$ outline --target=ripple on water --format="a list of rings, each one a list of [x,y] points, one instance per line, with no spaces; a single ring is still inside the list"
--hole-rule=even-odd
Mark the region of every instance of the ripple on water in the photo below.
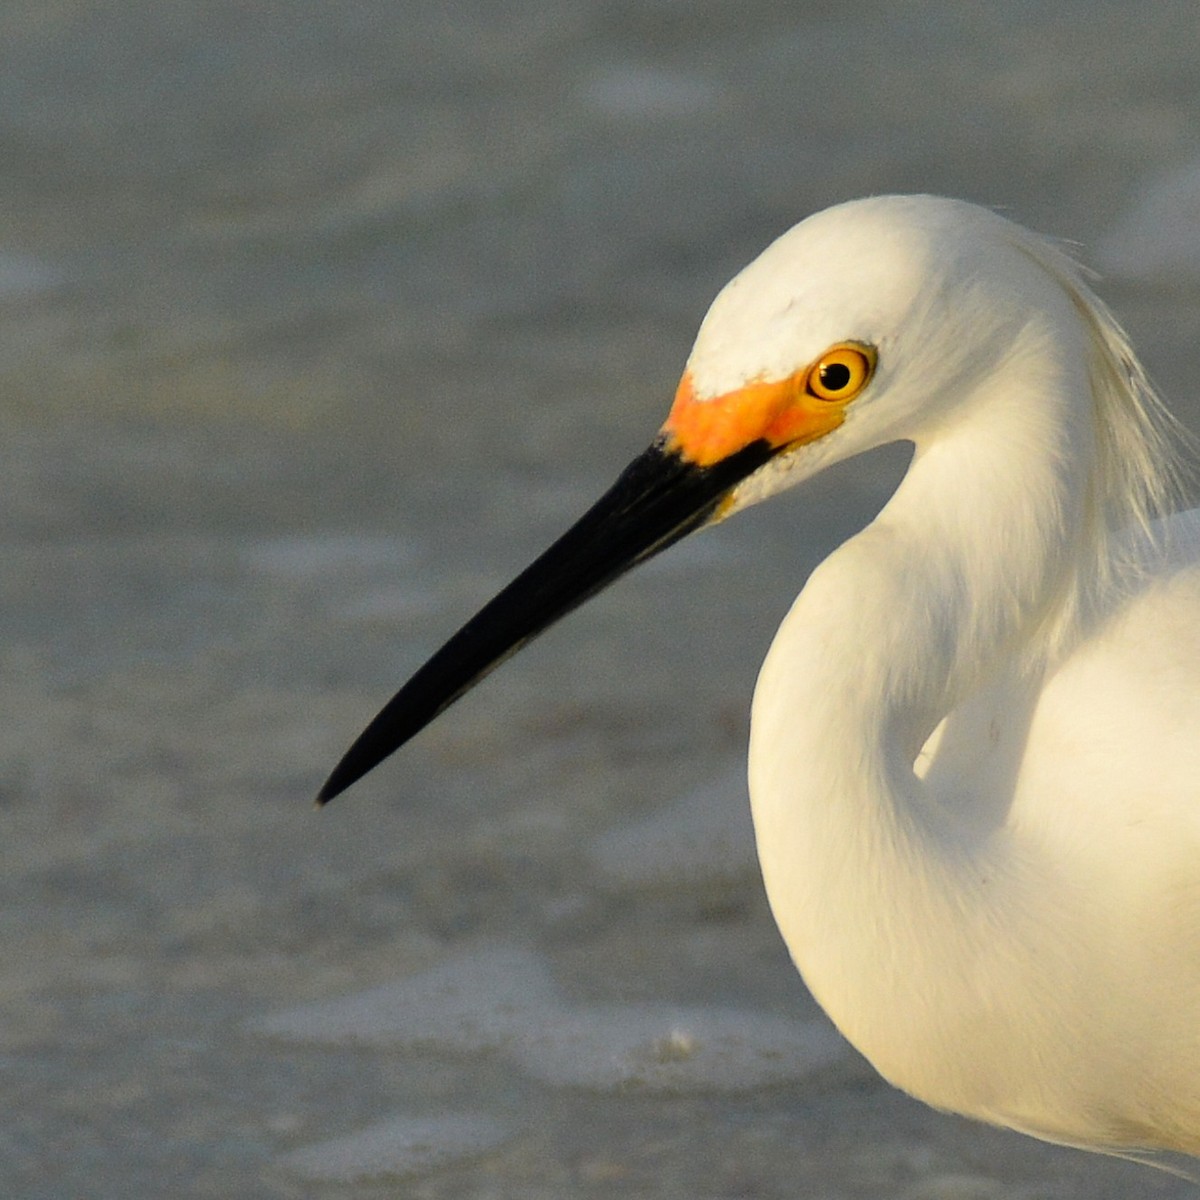
[[[355,1133],[308,1146],[285,1155],[279,1160],[283,1166],[311,1179],[348,1182],[361,1178],[391,1174],[412,1174],[432,1170],[494,1149],[511,1136],[510,1129],[488,1116],[468,1112],[435,1117],[391,1116]]]
[[[758,869],[744,763],[738,763],[714,780],[687,793],[665,809],[602,834],[592,844],[587,854],[605,886],[615,891],[633,888],[664,888],[728,882],[754,876]]]
[[[802,1078],[837,1062],[846,1052],[844,1043],[825,1022],[797,1020],[750,1010],[706,1006],[575,1004],[565,1001],[542,958],[523,948],[493,943],[451,957],[433,969],[343,997],[285,1010],[253,1021],[251,1032],[303,1041],[363,1043],[400,1050],[438,1049],[462,1054],[498,1050],[527,1075],[552,1085],[604,1090],[629,1086],[662,1091],[733,1091]]]

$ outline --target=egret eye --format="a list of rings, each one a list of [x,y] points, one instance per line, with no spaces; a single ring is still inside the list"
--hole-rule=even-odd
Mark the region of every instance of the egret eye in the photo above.
[[[870,379],[875,366],[876,357],[873,348],[848,344],[833,347],[824,353],[810,369],[806,381],[806,389],[810,395],[825,401],[844,401],[852,398],[859,393]]]

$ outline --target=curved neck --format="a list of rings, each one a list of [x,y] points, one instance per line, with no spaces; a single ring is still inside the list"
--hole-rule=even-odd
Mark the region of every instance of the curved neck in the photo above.
[[[759,678],[754,701],[750,763],[751,798],[765,884],[785,940],[819,1000],[853,988],[868,962],[874,974],[896,945],[912,944],[911,931],[889,930],[895,912],[908,922],[937,906],[969,904],[971,857],[960,837],[972,814],[960,822],[928,804],[912,763],[937,723],[981,686],[1036,662],[1035,646],[1052,644],[1052,631],[1073,608],[1088,536],[1087,499],[1093,452],[1086,378],[1048,377],[1042,358],[1040,385],[1007,372],[989,394],[976,396],[956,425],[942,425],[920,439],[908,475],[876,521],[820,565],[781,626]],[[953,854],[938,850],[953,840]]]
[[[816,586],[843,592],[843,651],[864,663],[878,690],[870,699],[876,728],[900,734],[909,765],[939,720],[999,670],[1037,671],[1067,642],[1093,597],[1089,484],[1093,455],[1088,414],[1070,402],[1042,407],[1036,432],[1014,403],[976,411],[970,421],[917,445],[912,466],[894,497],[873,524],[826,563],[829,577]],[[827,661],[826,671],[845,675],[849,656],[839,665]],[[809,601],[801,596],[799,625]]]

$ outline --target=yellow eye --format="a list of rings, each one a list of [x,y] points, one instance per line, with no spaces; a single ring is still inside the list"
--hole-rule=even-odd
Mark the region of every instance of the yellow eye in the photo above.
[[[854,344],[845,344],[829,348],[810,369],[806,381],[806,390],[813,396],[824,401],[844,401],[852,398],[860,392],[870,379],[876,363],[876,355],[873,348]]]

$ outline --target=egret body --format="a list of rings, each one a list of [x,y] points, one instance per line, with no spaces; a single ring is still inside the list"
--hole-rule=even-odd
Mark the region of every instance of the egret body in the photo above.
[[[1200,1154],[1200,519],[1169,515],[1174,496],[1170,426],[1118,326],[1065,254],[1008,221],[972,205],[930,197],[876,197],[820,212],[785,234],[721,291],[702,325],[672,409],[656,440],[585,517],[447,643],[365,730],[321,792],[328,800],[398,747],[522,643],[628,568],[688,533],[876,445],[906,439],[916,448],[904,481],[874,522],[832,554],[809,578],[772,644],[754,695],[749,773],[758,852],[773,913],[803,979],[840,1029],[892,1083],[933,1105],[1062,1143],[1121,1153],[1166,1149]]]

